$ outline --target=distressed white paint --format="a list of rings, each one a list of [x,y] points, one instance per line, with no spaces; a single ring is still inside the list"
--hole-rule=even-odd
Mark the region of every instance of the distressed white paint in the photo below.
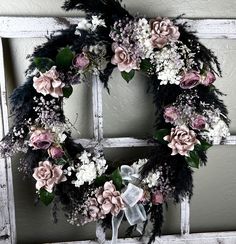
[[[59,34],[58,30],[65,29],[67,28],[69,24],[77,24],[82,18],[43,17],[0,17],[0,36],[6,38],[27,38],[49,36],[52,34]],[[193,19],[195,20],[187,19],[183,19],[178,21],[182,23],[187,22],[190,30],[196,31],[198,36],[201,38],[215,39],[218,38],[223,39],[221,38],[236,39],[236,19]]]
[[[57,34],[59,29],[65,29],[69,23],[76,24],[82,18],[55,18],[9,17],[0,17],[0,37],[11,38],[18,37],[22,38],[31,37],[37,37],[48,36],[52,34]],[[133,138],[107,138],[103,139],[102,97],[102,85],[98,78],[94,76],[93,81],[93,111],[94,133],[94,140],[84,139],[76,140],[87,147],[92,146],[101,149],[107,147],[131,147],[152,146],[147,141]],[[165,236],[160,239],[158,237],[156,243],[169,243],[170,241],[174,243],[212,243],[216,241],[220,243],[235,243],[236,239],[236,234],[232,232],[229,236],[227,233],[207,234],[194,234],[188,235],[190,227],[189,224],[189,206],[188,199],[185,199],[181,205],[181,233],[185,234],[180,237],[174,236]],[[0,208],[3,210],[2,227],[0,234],[3,235],[11,235],[12,241],[13,243],[15,240],[15,223],[10,221],[14,220],[14,207],[12,183],[10,160],[6,159],[2,165],[7,165],[7,171],[5,168],[1,169],[2,174],[0,180],[5,184],[0,190],[0,196],[3,204]],[[236,39],[236,20],[234,19],[229,20],[225,19],[218,20],[212,19],[203,20],[180,20],[188,22],[191,30],[197,31],[197,35],[202,38],[223,38]],[[7,108],[6,100],[5,83],[2,48],[0,50],[0,57],[2,61],[0,66],[1,89],[1,102],[3,129],[3,133],[6,133],[8,129]],[[224,144],[236,145],[236,136],[227,139]],[[130,239],[118,241],[122,243],[139,243],[135,240]],[[7,238],[4,243],[9,243],[9,238]],[[92,242],[74,242],[77,243],[94,243]],[[102,236],[104,239],[104,234],[99,236],[100,241]]]
[[[0,243],[8,244],[9,243],[16,243],[15,217],[14,201],[13,192],[13,184],[11,168],[11,162],[10,158],[0,158],[0,217],[1,215],[0,222]],[[0,91],[1,95],[0,106],[2,129],[0,135],[1,139],[8,131],[8,115],[7,102],[6,85],[4,68],[4,64],[3,47],[2,38],[0,38]]]
[[[154,244],[207,244],[235,244],[236,242],[236,232],[227,232],[219,233],[214,232],[210,233],[203,233],[187,235],[169,235],[163,236],[160,238],[156,238]],[[118,243],[127,244],[137,244],[135,243],[143,244],[148,242],[148,238],[144,238],[141,240],[134,238],[128,238],[126,239],[120,239],[116,242]],[[98,242],[92,241],[77,241],[75,242],[67,242],[53,243],[56,244],[95,244]],[[107,241],[104,243],[109,244],[110,242],[111,241]]]

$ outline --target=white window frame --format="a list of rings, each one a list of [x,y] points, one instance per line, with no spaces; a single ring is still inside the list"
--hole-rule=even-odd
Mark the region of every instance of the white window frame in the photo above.
[[[70,24],[76,24],[83,18],[64,18],[42,17],[0,17],[0,100],[1,129],[0,137],[4,136],[9,131],[8,110],[8,98],[6,90],[6,85],[3,52],[3,38],[33,38],[49,36],[52,34],[59,34],[58,30],[65,29]],[[103,124],[102,93],[103,85],[97,76],[94,76],[92,80],[92,94],[93,116],[93,138],[77,139],[76,142],[82,144],[85,148],[94,147],[98,149],[108,148],[131,147],[141,147],[152,146],[145,140],[130,137],[112,138],[104,138],[103,133]],[[16,234],[15,215],[13,191],[13,182],[11,168],[11,158],[0,159],[0,244],[5,244],[16,243]],[[231,244],[236,243],[236,232],[197,233],[195,234],[190,234],[190,208],[189,201],[186,197],[181,204],[181,235],[167,235],[156,239],[155,243],[163,243],[161,244],[174,243],[178,244],[187,243],[191,244],[208,243],[224,243]],[[187,22],[190,29],[195,30],[198,37],[205,39],[236,39],[236,19],[202,19],[198,20],[184,19],[178,22]],[[105,233],[100,232],[101,226],[97,225],[96,230],[98,241],[100,243],[108,243],[105,238]],[[225,145],[236,145],[236,136],[230,136],[222,143]],[[119,239],[119,243],[142,243],[134,238],[132,239]],[[66,242],[67,244],[72,243],[85,244],[92,243],[98,243],[94,241],[78,241],[76,242]]]

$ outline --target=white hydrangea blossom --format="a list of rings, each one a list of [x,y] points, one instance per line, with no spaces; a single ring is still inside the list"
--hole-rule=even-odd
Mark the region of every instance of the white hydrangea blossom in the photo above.
[[[181,75],[182,72],[191,68],[194,63],[194,59],[193,58],[195,54],[190,52],[192,51],[186,47],[188,46],[182,44],[179,46],[177,45],[181,42],[177,42],[175,43],[171,43],[170,45],[163,48],[159,51],[154,52],[150,55],[151,63],[155,65],[156,69],[155,73],[157,74],[159,80],[161,80],[161,85],[174,84],[179,85],[182,76]],[[187,64],[186,62],[187,59]]]
[[[76,180],[72,181],[72,184],[76,185],[75,186],[75,187],[79,187],[85,184],[86,183],[91,184],[97,177],[101,175],[105,172],[107,168],[106,161],[104,158],[99,155],[96,155],[92,157],[91,153],[86,152],[88,151],[83,151],[80,155],[79,157],[78,157],[82,164],[77,166],[70,166],[65,170],[65,174],[66,174],[71,177],[72,173],[72,172],[76,172]]]
[[[158,171],[154,172],[150,172],[145,179],[142,180],[142,182],[148,186],[150,188],[157,186],[159,178],[160,178],[160,172]],[[148,159],[139,159],[138,161],[134,163],[131,167],[134,169],[134,173],[138,176],[140,176],[140,174],[139,173],[142,166],[147,163]]]
[[[220,144],[223,138],[228,138],[226,137],[230,136],[229,128],[228,127],[224,121],[218,117],[219,118],[214,118],[215,122],[215,123],[210,125],[213,127],[209,128],[208,127],[208,131],[202,133],[203,137],[207,138],[208,140],[214,144]]]
[[[134,31],[136,39],[139,44],[140,52],[141,50],[143,58],[149,58],[151,54],[153,51],[153,49],[151,41],[151,28],[149,23],[147,19],[143,18],[140,18],[135,24]]]

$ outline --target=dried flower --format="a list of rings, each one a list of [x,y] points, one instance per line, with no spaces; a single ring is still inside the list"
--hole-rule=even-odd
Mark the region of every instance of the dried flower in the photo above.
[[[60,97],[58,96],[63,96],[63,93],[62,88],[66,85],[60,80],[58,72],[56,70],[56,66],[53,66],[50,70],[45,72],[46,73],[40,73],[40,76],[38,77],[34,77],[33,80],[33,86],[36,90],[38,93],[42,93],[44,96],[49,94],[50,95],[56,98]]]
[[[194,70],[191,70],[183,74],[182,78],[180,82],[180,87],[184,89],[190,89],[196,86],[200,83],[201,77],[200,73],[199,72]]]
[[[189,151],[193,151],[194,149],[195,144],[200,144],[200,142],[196,137],[196,133],[192,130],[190,130],[184,125],[180,126],[178,126],[174,128],[171,129],[171,134],[164,137],[163,139],[169,142],[168,146],[172,149],[172,154],[170,155],[175,155],[179,153],[179,154],[184,156],[188,156]]]
[[[84,53],[81,53],[75,56],[75,57],[73,61],[73,66],[78,69],[83,70],[85,69],[89,66],[90,62],[90,61],[86,53],[82,52]]]
[[[207,71],[202,77],[202,79],[200,81],[201,84],[205,86],[208,86],[212,84],[216,79],[215,75],[211,72],[209,71]]]
[[[43,161],[39,162],[39,167],[35,168],[34,171],[33,176],[36,180],[36,189],[39,190],[42,188],[43,188],[49,192],[52,192],[53,187],[61,182],[63,182],[67,180],[65,176],[64,177],[63,172],[61,168],[62,166],[53,165],[48,161]]]
[[[33,147],[33,149],[43,149],[45,150],[49,148],[53,142],[54,141],[54,137],[50,130],[42,129],[36,129],[32,134],[29,140],[30,140],[29,146]]]
[[[166,107],[164,111],[164,116],[165,122],[167,122],[172,123],[177,120],[179,116],[179,112],[177,108],[173,106],[168,106],[170,107]]]
[[[201,130],[205,129],[206,123],[206,117],[205,117],[201,115],[196,115],[193,119],[192,117],[191,126],[192,128],[197,130]]]
[[[51,158],[56,159],[61,158],[64,154],[64,152],[62,148],[58,145],[53,145],[55,146],[51,146],[48,150],[48,153]]]

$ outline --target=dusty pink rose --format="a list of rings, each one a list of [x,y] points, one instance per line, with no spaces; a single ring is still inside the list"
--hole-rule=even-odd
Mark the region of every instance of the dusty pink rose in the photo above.
[[[130,55],[127,50],[122,47],[118,46],[115,43],[114,45],[113,43],[112,48],[115,54],[114,55],[111,60],[111,63],[118,66],[118,68],[120,71],[124,71],[129,72],[133,69],[138,69],[136,60],[133,60],[131,56]]]
[[[184,89],[190,89],[196,86],[200,83],[201,77],[200,73],[199,72],[194,70],[191,70],[183,74],[182,78],[180,82],[180,87]]]
[[[158,18],[150,20],[151,30],[152,36],[151,38],[153,47],[158,48],[162,48],[170,41],[174,41],[179,39],[180,33],[177,26],[176,27],[170,19],[166,18],[156,17]]]
[[[62,89],[65,85],[60,79],[57,71],[55,66],[53,66],[50,70],[45,72],[46,73],[40,73],[40,76],[38,77],[34,77],[33,80],[33,86],[39,94],[40,93],[44,95],[44,96],[49,94],[50,95],[56,98],[60,97],[58,96],[63,96],[63,92]]]
[[[62,166],[53,165],[48,161],[42,161],[40,162],[39,163],[39,167],[35,168],[34,171],[33,176],[36,180],[36,189],[39,190],[42,188],[49,192],[52,192],[53,187],[61,182],[63,182],[67,180],[65,176],[63,175],[63,171],[61,168]]]
[[[83,53],[76,55],[76,56],[73,61],[73,66],[78,69],[83,70],[87,68],[89,66],[90,62],[90,61],[86,53],[83,52]]]
[[[96,195],[98,203],[101,205],[101,208],[105,214],[111,213],[111,214],[116,216],[120,211],[120,210],[124,208],[124,203],[120,195],[120,191],[116,191],[115,185],[111,181],[105,183],[103,188],[101,188],[99,192]]]
[[[199,115],[195,116],[193,119],[192,117],[191,126],[192,128],[197,130],[201,130],[205,129],[206,123],[206,117],[205,117],[201,115]]]
[[[171,107],[166,107],[164,111],[164,116],[165,122],[173,123],[174,122],[178,119],[179,115],[179,112],[177,108],[173,106],[169,106]]]
[[[172,154],[170,155],[174,155],[179,154],[184,156],[188,156],[189,151],[193,151],[194,149],[195,144],[200,144],[200,142],[196,137],[196,133],[192,130],[190,130],[184,125],[180,126],[178,126],[174,128],[171,129],[171,134],[164,137],[163,139],[169,142],[168,146],[172,149]]]
[[[54,145],[55,146],[51,146],[48,150],[48,153],[51,158],[56,159],[60,158],[64,155],[64,151],[63,150],[60,146]]]
[[[202,85],[207,86],[208,86],[215,82],[216,78],[214,74],[212,72],[208,71],[202,76],[202,78],[200,82]]]
[[[88,214],[89,218],[93,221],[100,219],[104,219],[105,218],[105,214],[103,210],[101,208],[96,198],[89,198],[87,202],[86,201],[86,205],[88,209]]]
[[[159,191],[157,191],[153,193],[152,196],[152,203],[155,205],[162,204],[164,202],[164,198],[163,194]]]
[[[51,145],[53,143],[54,137],[52,133],[48,130],[42,129],[36,129],[32,134],[29,140],[31,140],[30,141],[29,145],[35,149],[48,149]]]

